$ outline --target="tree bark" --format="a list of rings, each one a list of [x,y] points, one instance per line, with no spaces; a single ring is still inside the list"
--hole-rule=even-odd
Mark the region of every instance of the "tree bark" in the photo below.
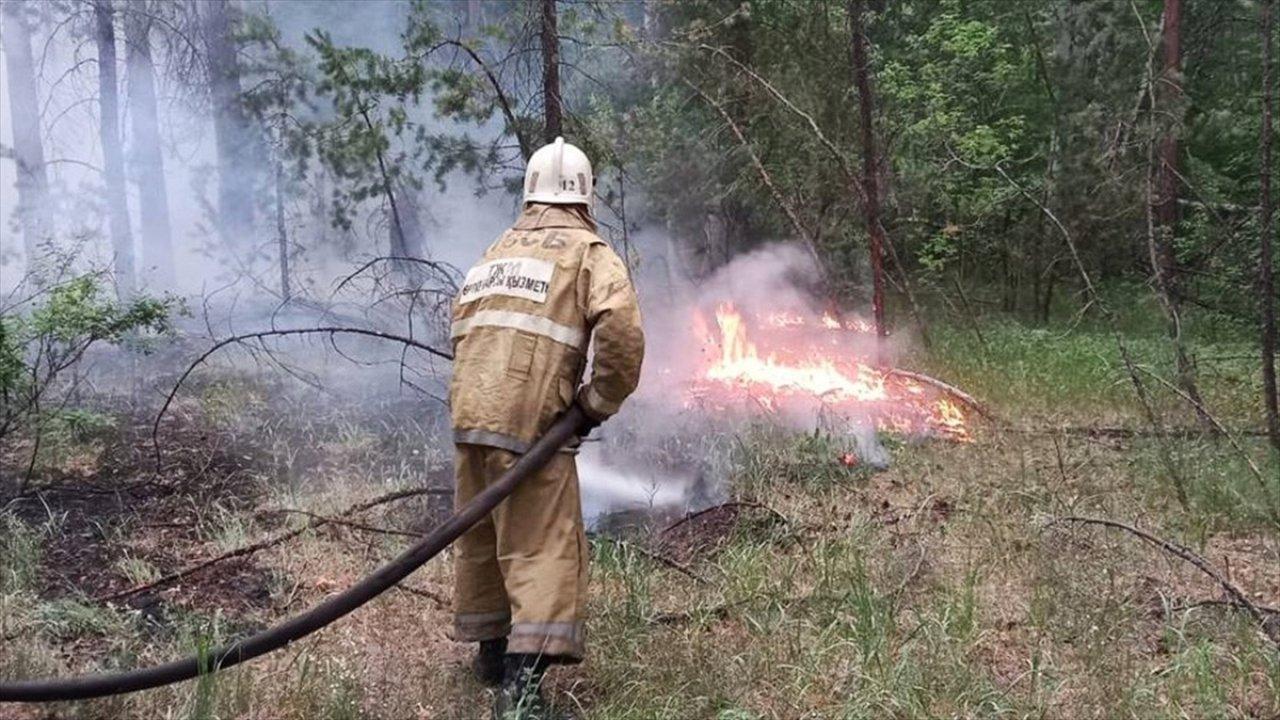
[[[1182,115],[1180,105],[1182,101],[1181,72],[1181,34],[1182,0],[1165,0],[1162,36],[1162,72],[1156,80],[1156,109],[1169,119],[1159,142],[1156,173],[1156,194],[1151,200],[1158,231],[1154,272],[1158,283],[1171,301],[1175,301],[1178,293],[1177,265],[1173,245],[1174,234],[1179,217],[1178,201],[1179,189],[1178,169],[1179,165],[1179,127]]]
[[[1273,271],[1273,199],[1271,194],[1273,126],[1272,105],[1274,100],[1272,79],[1273,25],[1274,0],[1263,0],[1261,9],[1262,77],[1262,104],[1260,150],[1260,229],[1258,283],[1258,292],[1261,305],[1261,343],[1264,398],[1268,435],[1273,448],[1280,451],[1280,412],[1278,405],[1276,369],[1277,335],[1276,307]]]
[[[202,31],[206,50],[217,153],[218,177],[218,212],[217,225],[225,246],[234,247],[248,243],[252,235],[254,213],[252,192],[253,158],[253,135],[241,102],[240,76],[236,44],[232,35],[231,13],[233,9],[230,0],[206,0],[198,5],[202,13]]]
[[[421,245],[411,245],[405,227],[399,203],[382,150],[376,148],[376,157],[385,196],[388,202],[391,224],[389,228],[390,249],[393,257],[421,257],[422,249]],[[373,132],[375,126],[366,108],[362,106],[360,113],[368,129]],[[402,272],[411,273],[417,270],[410,265],[398,262],[397,266]]]
[[[1213,424],[1202,410],[1203,403],[1195,381],[1194,369],[1187,353],[1182,333],[1181,312],[1182,291],[1180,286],[1174,240],[1179,219],[1179,145],[1184,101],[1181,70],[1182,0],[1165,0],[1161,41],[1162,71],[1153,81],[1153,111],[1158,123],[1166,123],[1153,159],[1149,212],[1151,227],[1148,234],[1149,250],[1157,294],[1169,324],[1169,333],[1174,352],[1179,385],[1191,400],[1200,424],[1208,433],[1216,434]]]
[[[877,149],[874,125],[875,101],[872,84],[872,73],[869,63],[869,42],[867,37],[865,20],[866,8],[865,0],[849,0],[848,9],[851,37],[853,79],[857,89],[859,101],[860,138],[862,153],[862,182],[865,198],[864,211],[869,247],[869,255],[873,286],[872,303],[874,321],[877,335],[882,338],[888,335],[885,321],[883,256],[885,241],[885,232],[881,216],[880,159]]]
[[[291,292],[288,238],[285,220],[283,189],[283,162],[277,157],[275,161],[275,185],[274,189],[275,215],[280,283],[280,290],[283,300],[291,299]]]
[[[25,3],[7,2],[0,6],[0,40],[5,56],[9,98],[9,118],[13,141],[13,156],[16,166],[18,200],[15,210],[22,234],[27,273],[38,280],[40,276],[41,245],[49,240],[53,231],[53,216],[49,203],[48,178],[39,123],[40,116],[29,28],[24,15]]]
[[[424,248],[425,244],[422,220],[422,212],[416,191],[405,182],[397,183],[395,198],[399,215],[400,240],[398,246],[392,248],[395,254],[402,257],[424,257]],[[397,238],[392,237],[393,246]]]
[[[151,9],[145,0],[130,0],[125,15],[125,31],[128,95],[132,132],[134,178],[139,189],[140,227],[143,268],[153,285],[161,289],[173,289],[175,282],[170,216],[159,127],[154,72],[150,47]]]
[[[113,0],[94,0],[95,30],[94,36],[98,57],[99,113],[99,126],[103,157],[103,173],[110,235],[114,252],[115,277],[118,295],[122,298],[132,296],[136,286],[135,260],[127,204],[123,152],[119,122],[119,106]]]
[[[554,142],[555,138],[562,135],[562,118],[563,112],[559,70],[559,57],[560,51],[557,24],[556,0],[540,0],[541,18],[541,39],[543,66],[544,136],[546,143]]]

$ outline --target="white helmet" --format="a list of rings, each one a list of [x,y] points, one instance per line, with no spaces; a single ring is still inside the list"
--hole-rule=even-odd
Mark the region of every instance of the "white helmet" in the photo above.
[[[574,145],[566,143],[562,137],[557,137],[553,143],[544,146],[536,151],[529,160],[525,175],[523,203],[535,202],[553,204],[586,204],[590,210],[593,204],[593,186],[594,182],[591,164],[585,153]]]

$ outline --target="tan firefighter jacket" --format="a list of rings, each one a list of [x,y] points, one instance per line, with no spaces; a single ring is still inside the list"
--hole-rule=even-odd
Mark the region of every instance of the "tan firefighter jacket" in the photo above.
[[[453,307],[451,334],[455,356],[449,395],[455,443],[493,446],[522,454],[572,402],[576,392],[583,409],[600,422],[613,415],[638,384],[644,347],[639,305],[625,265],[612,249],[595,234],[595,225],[584,207],[529,203],[515,224],[490,246],[479,263],[468,272]],[[588,342],[594,340],[591,380],[579,389],[586,365]]]

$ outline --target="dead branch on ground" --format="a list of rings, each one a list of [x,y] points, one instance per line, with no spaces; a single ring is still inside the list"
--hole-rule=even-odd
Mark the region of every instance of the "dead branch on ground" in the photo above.
[[[610,542],[625,550],[632,551],[689,577],[699,583],[708,584],[709,580],[690,568],[660,553],[645,548],[622,539],[605,536],[599,536],[602,540]]]
[[[1172,606],[1168,608],[1169,612],[1174,612],[1187,611],[1204,607],[1219,607],[1231,609],[1242,610],[1246,609],[1244,606],[1233,600],[1210,599],[1200,601]],[[1267,615],[1272,615],[1280,617],[1280,608],[1259,605],[1255,605],[1256,609],[1260,612]]]
[[[775,598],[765,595],[759,595],[717,605],[711,607],[686,611],[657,613],[649,618],[649,623],[657,625],[671,625],[690,621],[701,615],[706,615],[715,620],[724,620],[735,610],[762,600],[773,600],[788,606],[824,602],[843,603],[847,600],[848,594],[830,593],[810,593],[812,594],[790,596],[783,598]]]
[[[1243,591],[1206,560],[1190,549],[1177,543],[1164,539],[1130,525],[1109,519],[1078,516],[1058,516],[1050,518],[1046,525],[1050,527],[1058,524],[1069,523],[1100,526],[1124,531],[1168,553],[1189,563],[1219,584],[1231,599],[1235,603],[1255,620],[1265,635],[1280,649],[1280,627],[1272,627],[1257,605],[1251,602]]]
[[[1060,426],[1026,427],[1009,425],[1001,427],[1003,431],[1025,435],[1066,435],[1090,437],[1127,438],[1155,437],[1166,438],[1193,438],[1204,435],[1202,427],[1165,427],[1158,431],[1152,428],[1136,428],[1117,426],[1064,425]],[[1250,437],[1265,437],[1268,432],[1264,429],[1237,430],[1237,434]]]
[[[94,601],[103,603],[117,600],[170,584],[228,560],[244,557],[277,546],[310,530],[326,525],[335,518],[318,516],[303,525],[270,538],[226,552],[183,569],[165,575],[153,581],[115,592],[95,597]],[[434,493],[439,488],[413,488],[390,492],[347,508],[334,517],[341,519],[366,511],[377,506],[407,498]]]
[[[390,528],[384,528],[323,515],[299,509],[282,509],[268,512],[268,514],[275,513],[300,515],[315,520],[320,520],[326,525],[334,525],[369,533],[404,537],[416,539],[421,538],[423,534]]]
[[[659,534],[665,534],[686,523],[706,515],[710,513],[730,508],[750,508],[761,509],[766,511],[784,524],[791,525],[790,520],[785,515],[773,508],[762,503],[751,501],[731,501],[716,505],[688,514],[664,528]]]
[[[459,290],[456,278],[462,275],[461,271],[451,264],[408,256],[379,256],[368,261],[346,276],[338,283],[333,291],[334,296],[358,276],[375,265],[384,262],[399,264],[410,263],[420,264],[432,270],[449,284],[455,294]]]
[[[993,422],[1001,422],[999,418],[985,405],[969,394],[945,382],[924,374],[893,368],[885,373],[890,376],[895,375],[926,384],[942,391],[952,396],[984,417]]]
[[[393,589],[430,600],[439,608],[443,609],[451,606],[451,601],[438,593],[411,585],[401,583],[393,586]]]

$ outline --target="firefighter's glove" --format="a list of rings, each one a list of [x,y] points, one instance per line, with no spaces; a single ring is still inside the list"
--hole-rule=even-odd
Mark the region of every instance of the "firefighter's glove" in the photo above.
[[[582,419],[576,431],[579,437],[585,437],[596,428],[600,426],[601,421],[594,418],[579,401],[575,400],[574,404],[582,414]]]

